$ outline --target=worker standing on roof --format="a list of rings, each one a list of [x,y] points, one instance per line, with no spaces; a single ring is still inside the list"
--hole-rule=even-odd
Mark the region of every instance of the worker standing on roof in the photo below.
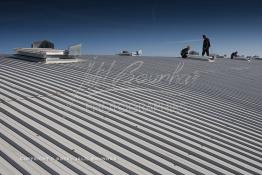
[[[206,53],[207,56],[209,56],[209,49],[211,45],[210,42],[209,38],[206,37],[206,35],[203,35],[203,46],[202,55],[203,57]]]
[[[182,58],[187,58],[188,57],[189,49],[190,51],[190,46],[188,46],[180,51],[182,52],[180,53]]]

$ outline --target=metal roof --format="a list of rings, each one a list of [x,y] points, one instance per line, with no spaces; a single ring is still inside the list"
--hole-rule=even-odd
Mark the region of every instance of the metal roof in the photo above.
[[[262,174],[262,61],[256,60],[250,63],[245,61],[224,59],[219,59],[212,63],[202,61],[155,57],[131,57],[127,58],[116,56],[88,56],[83,58],[84,62],[68,64],[45,64],[13,59],[2,56],[0,60],[0,115],[1,124],[0,159],[1,174],[124,174],[209,174]]]

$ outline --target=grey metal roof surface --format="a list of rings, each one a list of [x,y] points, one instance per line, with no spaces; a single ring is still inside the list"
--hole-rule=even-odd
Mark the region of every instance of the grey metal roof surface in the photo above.
[[[83,57],[84,62],[68,64],[44,64],[13,59],[2,56],[0,60],[0,118],[1,122],[0,159],[1,174],[122,174],[209,174],[262,174],[262,62],[256,59],[250,63],[238,60],[220,59],[213,63],[202,61],[171,58],[149,57],[91,56]]]

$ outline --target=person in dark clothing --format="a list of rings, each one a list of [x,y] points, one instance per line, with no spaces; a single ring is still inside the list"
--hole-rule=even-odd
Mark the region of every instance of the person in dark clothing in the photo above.
[[[190,48],[190,46],[185,47],[187,48],[182,49],[180,55],[181,53],[182,58],[187,58]]]
[[[210,42],[209,38],[206,37],[206,35],[203,35],[203,40],[204,38],[203,42],[203,46],[202,55],[203,57],[206,53],[207,56],[209,56],[209,49],[211,45]]]
[[[238,54],[237,50],[235,53],[234,51],[231,55],[231,59],[233,59],[239,55],[236,54]]]

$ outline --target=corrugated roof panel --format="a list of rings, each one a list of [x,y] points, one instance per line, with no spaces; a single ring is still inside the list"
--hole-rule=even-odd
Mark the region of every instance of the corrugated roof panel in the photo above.
[[[242,61],[221,59],[213,63],[191,60],[185,60],[166,58],[143,57],[126,59],[121,57],[99,56],[94,58],[90,56],[80,63],[47,65],[5,58],[0,59],[0,91],[1,139],[1,164],[3,173],[20,172],[24,174],[123,174],[247,174],[262,174],[262,167],[262,128],[262,99],[260,86],[262,85],[260,68],[262,64],[259,60],[250,63]],[[20,161],[21,157],[45,157],[49,161]],[[125,76],[120,75],[123,70],[127,71]],[[157,80],[157,76],[162,76],[161,82]],[[182,83],[183,76],[189,78]]]

